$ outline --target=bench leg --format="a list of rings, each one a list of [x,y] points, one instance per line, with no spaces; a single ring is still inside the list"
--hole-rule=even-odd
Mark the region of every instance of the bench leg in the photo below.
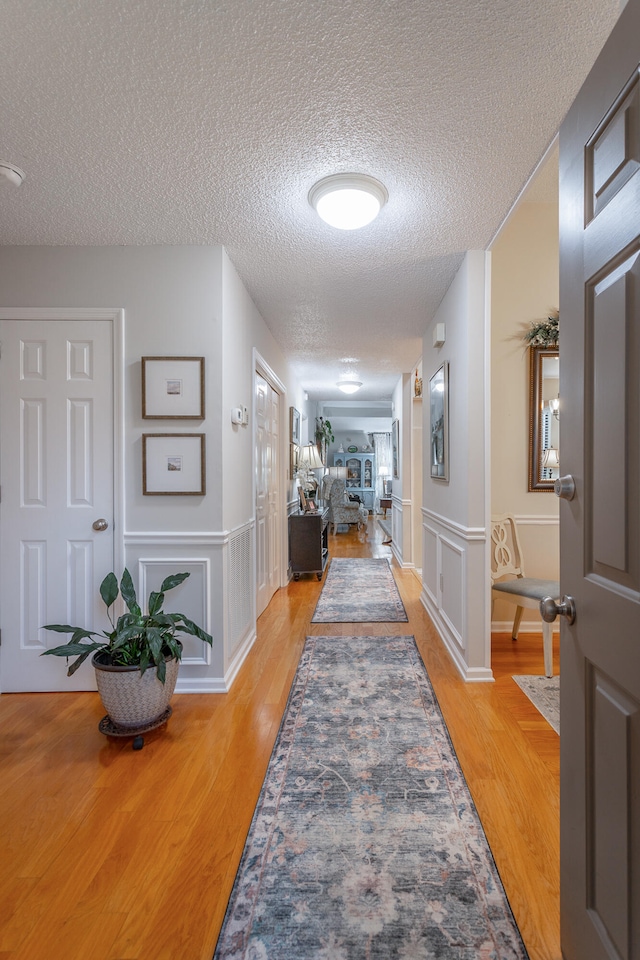
[[[512,632],[512,639],[517,641],[521,621],[523,613],[523,607],[518,605],[515,614]]]

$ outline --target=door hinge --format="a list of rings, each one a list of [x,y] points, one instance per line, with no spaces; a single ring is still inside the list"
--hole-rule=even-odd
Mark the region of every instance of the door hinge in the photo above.
[[[0,645],[1,647],[2,639],[2,632],[0,628]]]

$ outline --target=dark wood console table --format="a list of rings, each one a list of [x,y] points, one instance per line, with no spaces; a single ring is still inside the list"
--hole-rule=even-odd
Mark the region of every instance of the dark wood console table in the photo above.
[[[322,512],[291,514],[288,519],[289,545],[289,561],[294,579],[297,581],[302,573],[315,573],[320,581],[329,557],[328,546],[328,509]]]

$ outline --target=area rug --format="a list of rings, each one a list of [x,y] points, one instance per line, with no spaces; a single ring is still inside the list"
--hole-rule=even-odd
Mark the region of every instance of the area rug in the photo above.
[[[430,960],[435,957],[462,960],[523,960],[527,955],[413,636],[316,637],[307,638],[259,799],[213,960]]]
[[[408,618],[387,558],[369,559],[333,558],[311,622],[403,622]]]
[[[556,732],[560,735],[560,680],[559,676],[550,677],[534,675],[515,675],[513,679]]]

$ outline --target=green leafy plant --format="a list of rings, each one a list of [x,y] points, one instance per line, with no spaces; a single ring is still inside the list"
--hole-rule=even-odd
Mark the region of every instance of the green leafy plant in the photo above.
[[[557,346],[559,339],[559,316],[552,316],[545,319],[531,323],[530,328],[524,336],[525,341],[532,346],[543,346],[548,347]]]
[[[329,443],[333,443],[335,439],[330,421],[326,420],[322,417],[316,418],[315,437],[316,443],[322,462],[326,462],[327,451]]]
[[[176,633],[192,635],[212,645],[213,637],[181,613],[165,613],[162,609],[166,592],[182,583],[191,574],[181,573],[166,577],[159,591],[149,593],[148,614],[143,614],[138,602],[130,572],[125,567],[119,587],[115,573],[108,573],[100,586],[100,594],[107,608],[107,614],[113,630],[99,633],[68,625],[54,624],[46,625],[43,629],[73,635],[69,643],[44,651],[43,655],[78,657],[69,667],[67,673],[70,677],[92,653],[100,652],[104,662],[119,666],[139,666],[141,675],[151,666],[155,666],[158,679],[164,684],[167,658],[181,659],[182,645]],[[115,621],[112,608],[120,593],[128,611]]]
[[[317,443],[322,444],[327,444],[334,441],[335,439],[330,421],[326,420],[322,417],[317,417],[316,421],[315,438]]]

